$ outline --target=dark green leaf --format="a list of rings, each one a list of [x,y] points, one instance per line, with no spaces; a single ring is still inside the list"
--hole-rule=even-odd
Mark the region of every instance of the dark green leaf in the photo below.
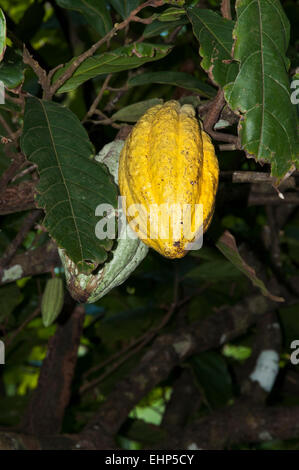
[[[92,270],[98,264],[104,262],[107,257],[107,250],[111,250],[113,240],[100,240],[96,238],[95,227],[98,220],[95,215],[95,209],[101,203],[108,203],[115,207],[117,203],[117,191],[112,179],[105,166],[89,158],[93,155],[93,147],[84,128],[76,116],[68,109],[55,103],[40,100],[36,98],[28,98],[26,105],[23,134],[21,141],[22,149],[28,159],[38,165],[40,176],[37,201],[40,207],[44,208],[46,214],[44,225],[60,247],[64,248],[71,259],[84,271]]]
[[[218,260],[205,262],[200,264],[200,266],[194,268],[186,274],[186,279],[191,279],[196,281],[200,280],[211,281],[216,281],[223,280],[221,281],[236,279],[240,278],[240,274],[238,271],[231,263]]]
[[[207,71],[212,79],[221,86],[223,86],[234,78],[238,71],[238,65],[231,63],[231,54],[233,43],[232,33],[234,25],[233,21],[223,18],[214,11],[190,7],[186,10],[193,27],[193,31],[200,44],[199,52],[202,58],[201,65],[205,71]]]
[[[6,42],[6,20],[3,12],[1,8],[0,10],[0,61],[2,61],[5,52]]]
[[[223,253],[226,258],[230,260],[233,265],[252,281],[253,285],[257,286],[261,290],[262,294],[268,297],[272,300],[279,302],[284,301],[283,298],[272,295],[268,290],[262,280],[258,278],[253,268],[247,264],[239,254],[235,239],[229,231],[225,231],[216,244],[219,250]]]
[[[215,92],[214,88],[193,76],[186,73],[173,71],[163,71],[159,72],[150,72],[138,75],[129,79],[127,84],[130,86],[136,86],[148,84],[153,83],[168,84],[180,87],[194,91],[201,95],[209,98],[215,96]]]
[[[73,10],[79,11],[85,18],[88,23],[102,36],[108,33],[112,28],[112,24],[109,12],[106,4],[106,0],[56,0],[56,2],[60,7]]]
[[[115,10],[121,15],[123,19],[127,18],[131,12],[133,10],[137,8],[139,4],[139,0],[109,0],[109,1]]]
[[[23,297],[19,289],[15,283],[0,288],[0,323],[2,323],[12,312],[17,305],[22,301]]]
[[[45,12],[44,5],[36,1],[25,11],[23,16],[17,26],[15,33],[16,36],[23,41],[29,41],[36,33],[39,29],[42,23]]]
[[[155,98],[153,99],[147,100],[136,103],[123,108],[113,114],[111,118],[114,120],[129,122],[135,122],[150,108],[155,105],[164,103],[162,99]]]
[[[285,54],[289,44],[289,23],[278,0],[265,1],[255,0],[243,0],[236,3],[237,14],[238,18],[234,32],[235,41],[234,48],[234,58],[240,63],[240,69],[236,79],[225,86],[225,96],[233,110],[241,112],[242,116],[240,131],[242,145],[248,154],[253,155],[259,160],[271,163],[272,174],[280,179],[286,174],[294,162],[299,163],[299,154],[296,150],[296,110],[290,99],[290,89],[287,71],[289,62]]]
[[[81,64],[72,76],[63,86],[59,88],[58,92],[61,93],[73,90],[86,81],[97,76],[109,73],[118,72],[135,68],[140,66],[147,62],[158,60],[166,56],[171,51],[172,47],[168,45],[161,45],[146,43],[137,43],[139,44],[128,45],[115,50],[111,52],[95,55],[89,58]],[[68,63],[54,75],[54,82],[69,67],[70,63]]]
[[[198,380],[205,393],[205,397],[209,405],[215,407],[227,404],[227,403],[232,396],[232,384],[230,375],[225,361],[220,354],[212,351],[213,352],[205,352],[195,356],[192,360],[192,364]]]
[[[5,87],[10,88],[8,89],[13,89],[20,85],[24,79],[24,66],[22,58],[22,54],[19,50],[8,47],[3,61],[0,65],[0,80],[4,83]]]

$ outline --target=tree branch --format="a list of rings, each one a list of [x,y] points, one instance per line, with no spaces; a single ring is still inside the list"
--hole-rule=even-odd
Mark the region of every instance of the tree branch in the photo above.
[[[30,250],[18,255],[14,256],[8,265],[4,268],[1,276],[0,277],[0,285],[15,281],[24,277],[38,275],[52,271],[56,267],[62,265],[58,253],[56,244],[50,241],[48,244],[40,246],[34,250]]]
[[[85,311],[83,305],[77,305],[74,310],[75,303],[69,296],[66,304],[60,317],[67,317],[58,326],[55,334],[49,341],[47,355],[43,362],[39,378],[38,386],[34,391],[23,420],[22,429],[29,434],[41,436],[45,436],[58,433],[61,428],[65,409],[68,404],[71,392],[71,384],[74,373],[83,325]]]

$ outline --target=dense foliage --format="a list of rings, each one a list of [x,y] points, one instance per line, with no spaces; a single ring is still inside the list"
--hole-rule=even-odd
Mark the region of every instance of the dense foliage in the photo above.
[[[0,80],[5,88],[5,101],[0,106],[0,251],[0,344],[5,345],[5,364],[0,364],[0,447],[85,448],[168,448],[299,449],[299,371],[294,350],[299,344],[299,222],[297,121],[298,113],[298,6],[295,1],[261,0],[147,0],[0,0]],[[178,260],[169,260],[151,250],[126,281],[93,303],[76,290],[71,275],[68,290],[57,246],[64,250],[79,276],[95,276],[114,255],[117,242],[97,239],[94,228],[101,218],[94,211],[101,202],[117,206],[118,186],[102,160],[94,158],[106,144],[126,139],[136,121],[152,106],[173,99],[193,105],[205,131],[212,137],[220,167],[220,178],[213,221],[204,237],[203,247]],[[52,304],[50,318],[41,302],[48,282],[54,276],[64,281],[64,302]],[[34,436],[30,442],[23,437],[27,434]]]

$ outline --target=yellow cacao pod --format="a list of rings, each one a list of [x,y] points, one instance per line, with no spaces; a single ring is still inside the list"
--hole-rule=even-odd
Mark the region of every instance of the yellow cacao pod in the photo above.
[[[182,258],[187,252],[189,244],[195,240],[198,234],[206,231],[210,223],[213,214],[219,174],[218,162],[211,139],[200,127],[192,105],[181,105],[173,100],[149,109],[139,120],[128,137],[121,153],[119,165],[119,186],[128,223],[142,240],[146,244],[167,258]],[[185,228],[184,207],[189,207],[189,228]],[[202,216],[199,221],[197,207],[202,207]]]

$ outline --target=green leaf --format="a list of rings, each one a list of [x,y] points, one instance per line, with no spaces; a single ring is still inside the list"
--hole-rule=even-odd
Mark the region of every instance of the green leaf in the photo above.
[[[198,380],[205,393],[205,397],[209,404],[215,407],[226,405],[233,395],[231,377],[225,361],[219,353],[211,351],[212,352],[204,352],[194,357],[191,361]]]
[[[40,176],[40,181],[37,188],[38,193],[37,198],[38,206],[44,208],[46,213],[44,224],[50,234],[82,271],[88,272],[107,259],[107,251],[112,248],[113,241],[108,239],[102,240],[97,239],[95,233],[95,227],[98,220],[95,215],[95,209],[101,203],[107,203],[116,208],[117,202],[117,189],[108,171],[105,166],[91,159],[94,149],[83,126],[78,119],[70,110],[56,103],[44,101],[34,98],[29,98],[26,104],[23,133],[21,141],[22,150],[29,160],[38,165]]]
[[[230,62],[232,59],[231,54],[233,43],[232,33],[234,25],[233,21],[223,18],[214,11],[189,7],[187,10],[187,14],[192,24],[194,34],[198,40],[200,44],[199,52],[202,58],[201,65],[203,69],[209,73],[210,78],[223,87],[227,83],[235,77],[238,71],[238,65]]]
[[[283,302],[284,300],[283,298],[272,295],[268,290],[262,280],[258,278],[254,269],[246,263],[240,255],[237,247],[235,239],[229,231],[225,231],[216,244],[217,248],[221,251],[226,258],[231,261],[232,264],[246,276],[250,279],[253,284],[261,290],[262,294],[274,301]]]
[[[162,104],[164,100],[155,98],[150,100],[141,101],[125,107],[113,114],[111,118],[114,120],[129,122],[135,122],[150,108],[158,104]]]
[[[100,75],[132,69],[140,66],[145,63],[158,60],[166,56],[171,50],[173,46],[165,45],[161,45],[146,43],[139,43],[122,47],[111,52],[95,55],[89,58],[82,63],[68,81],[63,86],[59,88],[58,93],[61,93],[73,90],[86,81]],[[54,75],[54,82],[66,71],[70,64],[68,63]]]
[[[106,0],[56,0],[56,2],[60,7],[73,10],[79,11],[84,17],[89,24],[102,36],[108,33],[112,28],[112,24],[110,15],[106,4]]]
[[[146,39],[159,35],[162,33],[168,33],[178,26],[184,25],[188,23],[188,19],[186,18],[182,18],[179,20],[167,23],[167,25],[162,22],[155,20],[151,23],[147,25],[146,26],[143,33],[143,37]]]
[[[291,102],[289,81],[287,71],[289,62],[285,54],[289,44],[289,22],[278,0],[244,0],[236,2],[237,22],[234,31],[235,42],[234,47],[234,59],[240,63],[240,69],[235,81],[231,81],[225,88],[225,96],[233,110],[238,111],[243,115],[240,124],[241,143],[246,152],[260,161],[271,163],[272,175],[280,179],[286,174],[294,162],[299,163],[299,155],[296,151],[296,109]]]
[[[0,11],[0,60],[1,62],[4,56],[6,44],[6,20],[3,12],[1,8]]]
[[[123,19],[126,19],[133,10],[137,8],[139,4],[139,0],[109,0],[109,2],[117,12],[121,15]]]
[[[189,271],[185,278],[194,280],[194,281],[198,282],[198,280],[211,281],[218,281],[220,280],[225,281],[229,281],[233,279],[237,279],[240,277],[240,273],[238,271],[231,263],[220,260],[215,260],[202,263],[198,266]]]
[[[153,83],[167,84],[176,86],[191,90],[201,95],[209,98],[215,96],[215,92],[214,88],[193,76],[186,73],[173,71],[163,71],[159,72],[151,72],[145,73],[132,77],[128,81],[128,86],[138,86]]]
[[[19,50],[8,47],[3,61],[0,65],[0,80],[4,83],[5,87],[10,89],[14,89],[22,83],[24,79],[24,68],[25,66],[23,62],[22,56],[22,52]]]
[[[157,19],[161,22],[166,22],[175,21],[179,19],[180,19],[180,17],[186,14],[185,10],[178,8],[172,7],[165,10],[165,11],[158,15]]]

